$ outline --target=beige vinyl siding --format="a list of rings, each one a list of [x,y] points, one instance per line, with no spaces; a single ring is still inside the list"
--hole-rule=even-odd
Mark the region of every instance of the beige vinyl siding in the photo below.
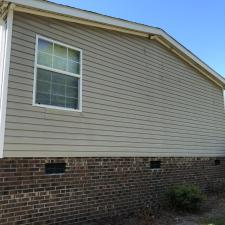
[[[16,13],[14,17],[11,60],[6,125],[4,156],[25,157],[38,156],[42,157],[51,156],[165,156],[225,156],[225,120],[222,89],[195,70],[155,41],[131,35],[100,29],[24,14]],[[83,109],[82,113],[43,108],[32,106],[35,45],[36,34],[79,48],[83,50]]]

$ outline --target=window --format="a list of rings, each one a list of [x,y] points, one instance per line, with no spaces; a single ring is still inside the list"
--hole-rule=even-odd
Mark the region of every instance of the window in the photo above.
[[[82,81],[82,54],[81,50],[77,49],[49,39],[37,36],[36,59],[35,67],[34,94],[33,98],[34,104],[42,107],[47,107],[60,109],[73,110],[81,111],[82,103],[81,99]]]

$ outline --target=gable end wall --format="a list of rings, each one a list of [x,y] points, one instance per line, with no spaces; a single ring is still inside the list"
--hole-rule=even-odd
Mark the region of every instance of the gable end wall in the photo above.
[[[4,157],[66,157],[95,156],[99,157],[118,156],[224,156],[225,148],[225,122],[222,90],[209,80],[155,41],[131,35],[69,23],[52,19],[25,14],[15,13],[13,25],[12,48],[9,81]],[[35,43],[36,34],[50,38],[78,48],[83,49],[83,113],[47,109],[32,106],[34,67]]]

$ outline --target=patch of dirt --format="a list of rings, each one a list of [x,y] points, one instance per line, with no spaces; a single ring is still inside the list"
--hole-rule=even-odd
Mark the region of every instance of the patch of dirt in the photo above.
[[[174,224],[177,225],[199,225],[201,221],[207,218],[210,218],[221,217],[225,215],[225,196],[224,195],[220,196],[210,196],[201,210],[198,214],[194,214],[184,215],[178,216],[178,220],[181,220]]]
[[[201,225],[200,222],[204,219],[214,217],[220,217],[225,215],[225,195],[218,196],[209,196],[198,213],[193,214],[187,213],[181,213],[183,212],[178,213],[173,211],[164,210],[159,213],[159,215],[155,216],[151,215],[148,211],[144,210],[136,215],[131,215],[124,217],[116,217],[92,223],[86,224],[84,225]]]

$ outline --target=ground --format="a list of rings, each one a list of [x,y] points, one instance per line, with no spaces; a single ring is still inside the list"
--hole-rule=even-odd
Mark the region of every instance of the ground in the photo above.
[[[117,217],[100,221],[86,225],[225,225],[225,195],[210,195],[204,203],[201,208],[199,212],[194,213],[190,213],[176,212],[168,210],[163,210],[156,216],[149,215],[149,210],[143,210],[142,212],[135,215],[131,215],[124,217]]]

